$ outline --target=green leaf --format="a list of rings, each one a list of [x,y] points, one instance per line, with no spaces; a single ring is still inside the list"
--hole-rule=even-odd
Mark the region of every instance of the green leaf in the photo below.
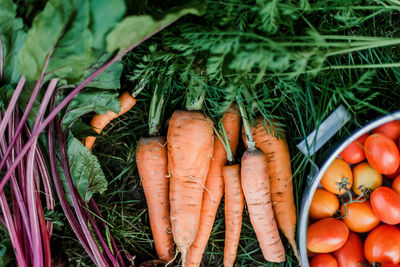
[[[68,160],[73,181],[74,184],[78,192],[84,201],[89,201],[93,194],[98,193],[103,193],[107,188],[107,181],[99,163],[98,159],[93,155],[87,147],[86,147],[77,139],[71,134],[69,134],[68,141]]]
[[[13,251],[10,239],[8,238],[6,238],[2,240],[0,246],[0,267],[3,267],[8,266],[8,265],[13,257]]]
[[[70,129],[71,133],[77,138],[80,139],[86,138],[88,136],[97,136],[98,134],[98,133],[94,131],[92,127],[87,124],[80,118],[73,123]]]
[[[92,81],[88,85],[88,87],[93,87],[101,89],[120,89],[120,78],[122,73],[123,67],[121,61],[117,61],[105,70]],[[94,55],[97,60],[90,68],[85,71],[85,78],[89,76],[92,72],[94,70],[99,67],[109,59],[111,55],[102,51],[98,50],[94,50]]]
[[[93,57],[91,48],[92,44],[92,35],[89,26],[90,21],[89,16],[90,6],[88,0],[50,0],[46,5],[43,11],[36,16],[33,21],[33,25],[29,31],[24,45],[19,55],[19,68],[28,80],[37,80],[40,76],[45,63],[46,58],[54,48],[46,73],[48,73],[47,78],[56,77],[60,79],[65,79],[70,83],[76,83],[82,80],[84,72],[93,61]]]
[[[187,14],[201,15],[205,13],[206,6],[203,1],[193,1],[185,5],[176,7],[171,9],[160,17],[154,17],[150,15],[136,15],[127,17],[119,23],[116,26],[107,36],[107,49],[110,53],[116,50],[122,51],[137,44],[166,27],[183,16]]]
[[[4,58],[4,71],[2,79],[4,82],[4,84],[16,84],[21,76],[17,68],[17,56],[19,52],[22,47],[26,37],[26,33],[22,30],[23,22],[21,18],[16,18],[16,11],[17,7],[12,0],[0,0],[0,46],[5,55],[2,55],[0,51],[0,56]]]
[[[119,93],[115,90],[100,90],[91,88],[83,91],[76,95],[69,106],[64,117],[62,121],[64,130],[79,118],[86,114],[91,112],[95,112],[99,114],[103,114],[110,110],[116,113],[120,112],[120,102],[117,97]]]
[[[11,0],[0,0],[0,32],[3,32],[10,29],[14,28],[14,22],[16,15],[16,11],[17,7],[15,3]]]
[[[269,33],[275,33],[277,32],[279,28],[279,24],[278,19],[280,14],[279,13],[278,4],[279,0],[274,0],[266,2],[263,0],[258,0],[257,3],[258,4],[260,9],[259,12],[261,18],[263,23],[262,28],[266,30]]]
[[[126,8],[124,0],[91,0],[91,9],[92,23],[91,27],[93,34],[93,48],[105,50],[106,45],[105,38],[106,34],[111,31],[114,26],[121,20],[126,10]]]

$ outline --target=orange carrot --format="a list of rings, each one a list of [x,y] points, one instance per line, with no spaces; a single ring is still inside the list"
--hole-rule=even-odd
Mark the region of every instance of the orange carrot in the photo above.
[[[136,103],[136,99],[135,98],[131,96],[129,92],[124,92],[119,98],[119,99],[121,103],[121,109],[119,113],[118,114],[112,111],[109,111],[104,114],[98,115],[93,116],[93,117],[90,124],[94,131],[96,131],[99,135],[103,129],[114,119],[130,110]],[[86,138],[84,142],[85,146],[91,149],[95,143],[96,137],[90,136],[86,137]]]
[[[226,227],[225,232],[225,236],[224,257],[223,262],[224,266],[233,266],[236,258],[238,244],[239,242],[242,223],[242,216],[244,205],[244,198],[241,184],[240,175],[240,165],[238,164],[229,166],[229,165],[224,166],[223,170],[223,174],[225,186],[225,223]]]
[[[279,235],[278,228],[275,219],[271,201],[270,184],[267,163],[267,158],[264,152],[254,146],[255,144],[249,123],[246,110],[238,95],[238,103],[243,119],[243,124],[244,132],[246,137],[247,151],[243,154],[241,164],[241,177],[242,187],[249,214],[250,220],[254,229],[264,257],[267,261],[274,262],[281,262],[285,261],[285,251]]]
[[[242,167],[241,171],[242,183],[242,187],[248,209],[250,219],[258,240],[265,259],[272,262],[281,262],[285,261],[285,251],[280,238],[271,203],[271,198],[266,156],[259,148],[252,151],[246,151],[242,157]]]
[[[175,111],[170,119],[167,137],[168,151],[168,170],[170,174],[170,213],[173,237],[177,247],[177,251],[181,253],[183,266],[185,266],[187,253],[195,239],[199,228],[199,224],[203,192],[211,158],[213,153],[214,140],[213,133],[213,124],[211,120],[200,112],[194,111]]]
[[[165,137],[151,137],[147,138],[141,138],[139,141],[136,153],[136,160],[139,173],[147,202],[151,229],[157,254],[160,260],[167,262],[171,261],[174,257],[174,245],[171,232],[171,227],[169,205],[169,184],[167,164],[167,154],[166,141]]]
[[[207,177],[205,186],[208,190],[204,191],[201,210],[199,230],[195,240],[190,248],[187,258],[187,266],[199,266],[213,226],[215,218],[224,190],[224,185],[222,173],[222,169],[226,162],[226,153],[223,145],[221,141],[218,137],[215,137],[214,146],[214,151]],[[233,105],[226,111],[222,120],[222,125],[224,126],[231,149],[233,153],[235,152],[239,141],[240,125],[240,119],[239,112],[236,106]]]
[[[260,117],[256,119],[256,128],[253,127],[254,139],[257,147],[261,149],[265,154],[267,158],[268,174],[269,174],[270,182],[272,204],[275,216],[278,226],[290,243],[296,257],[300,260],[298,253],[295,237],[296,227],[296,209],[294,201],[292,177],[289,151],[286,139],[283,133],[276,122],[272,128],[276,131],[274,133],[268,123],[264,128],[264,119]],[[277,132],[280,138],[274,137]]]

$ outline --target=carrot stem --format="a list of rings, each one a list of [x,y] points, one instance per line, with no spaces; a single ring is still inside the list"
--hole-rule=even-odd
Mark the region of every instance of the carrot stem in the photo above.
[[[155,89],[151,101],[149,113],[149,136],[155,136],[159,135],[161,120],[162,115],[163,115],[165,103],[165,90],[162,89],[158,83],[157,83],[155,87]]]
[[[236,96],[238,105],[242,118],[243,122],[243,126],[245,133],[247,146],[249,151],[254,151],[255,149],[255,142],[252,135],[249,121],[246,109],[244,106],[242,99],[240,95]]]
[[[189,85],[189,88],[187,92],[186,101],[186,109],[190,111],[197,111],[202,109],[202,108],[206,93],[206,90],[204,89],[204,85],[200,84],[196,81],[191,81]]]
[[[221,119],[218,124],[219,127],[221,132],[219,132],[214,128],[215,129],[215,133],[220,140],[223,145],[226,152],[226,155],[228,163],[233,163],[234,160],[232,151],[230,146],[228,137],[224,126]]]

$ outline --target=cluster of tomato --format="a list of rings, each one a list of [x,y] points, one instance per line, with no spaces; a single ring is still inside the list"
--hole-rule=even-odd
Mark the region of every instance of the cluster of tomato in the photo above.
[[[400,121],[392,121],[373,130],[371,134],[365,134],[352,143],[342,151],[339,158],[335,159],[324,174],[320,182],[323,188],[317,188],[309,210],[310,222],[307,234],[307,248],[309,253],[311,267],[356,267],[363,266],[400,267],[400,139]]]

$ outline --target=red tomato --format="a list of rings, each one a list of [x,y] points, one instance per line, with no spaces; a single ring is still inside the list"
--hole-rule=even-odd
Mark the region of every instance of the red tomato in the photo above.
[[[351,188],[353,181],[353,175],[351,169],[347,163],[342,160],[337,158],[333,161],[324,174],[320,182],[323,187],[330,192],[335,194],[339,194],[339,188],[337,184],[342,181],[346,178],[349,183],[350,184],[346,187],[349,189]],[[340,193],[344,193],[343,189]]]
[[[308,227],[307,236],[307,248],[311,251],[317,253],[329,253],[334,251],[340,248],[344,245],[348,238],[349,230],[345,224],[341,221],[337,219],[333,218],[326,218],[312,224]]]
[[[395,179],[394,180],[392,184],[392,188],[396,193],[400,194],[400,175]]]
[[[389,263],[398,264],[400,261],[400,230],[394,226],[383,224],[374,229],[367,237],[364,244],[364,252],[365,256],[370,263],[377,262],[382,264]]]
[[[384,175],[386,179],[387,178],[391,180],[395,179],[396,177],[400,175],[400,164],[399,167],[395,173],[391,174]]]
[[[350,232],[347,240],[345,244],[338,250],[334,252],[333,253],[333,254],[336,259],[338,263],[338,267],[359,267],[361,263],[365,263],[365,260],[363,248],[363,244],[360,237],[356,234],[352,232]]]
[[[368,136],[368,134],[364,134],[358,138],[350,144],[340,153],[340,157],[345,161],[348,163],[353,164],[359,163],[365,159],[365,154],[363,146],[365,141]]]
[[[400,264],[396,264],[388,263],[386,264],[384,264],[379,267],[400,267]]]
[[[336,260],[333,256],[329,254],[324,253],[322,254],[317,254],[312,258],[310,263],[310,267],[337,267],[338,265]]]
[[[342,219],[351,231],[361,233],[370,231],[377,226],[380,222],[379,218],[375,214],[368,199],[363,202],[354,202],[347,205],[347,216]],[[345,214],[344,205],[341,205],[341,212],[342,216]]]
[[[309,213],[310,218],[315,219],[313,220],[318,220],[323,218],[332,217],[335,212],[339,209],[339,201],[337,197],[333,194],[321,188],[318,188],[315,192],[315,193],[310,206]]]
[[[397,140],[400,136],[400,121],[396,120],[392,120],[394,121],[389,122],[378,127],[373,130],[373,133],[380,133],[394,140]]]
[[[368,162],[374,169],[383,174],[392,174],[396,171],[400,164],[400,155],[399,150],[393,140],[381,134],[377,133],[369,136],[366,140],[364,144],[364,148]]]
[[[382,222],[393,225],[400,223],[400,195],[395,192],[395,191],[388,187],[380,187],[372,192],[370,199],[371,204],[374,212]]]

